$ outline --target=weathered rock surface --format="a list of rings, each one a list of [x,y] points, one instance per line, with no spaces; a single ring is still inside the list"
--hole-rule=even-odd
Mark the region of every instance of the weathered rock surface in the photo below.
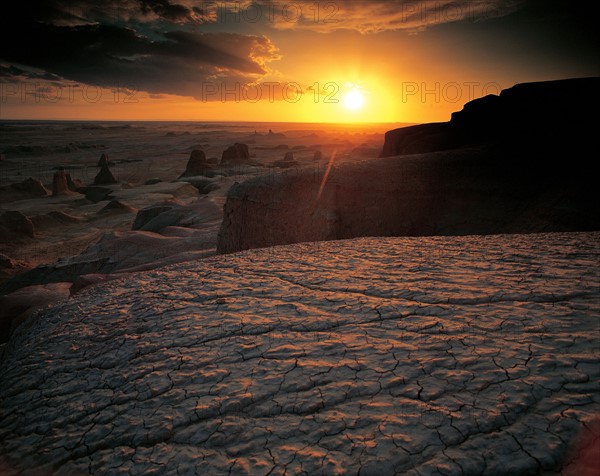
[[[387,131],[381,156],[386,157],[404,154],[422,153],[489,143],[497,144],[509,150],[525,147],[539,154],[540,166],[571,166],[563,154],[586,153],[594,149],[596,123],[588,120],[588,111],[598,110],[600,102],[597,92],[600,87],[600,78],[580,78],[554,81],[518,84],[501,92],[499,96],[491,95],[468,102],[461,111],[453,113],[450,122],[418,125]]]
[[[19,327],[8,344],[0,369],[0,467],[6,472],[33,474],[258,474],[560,474],[581,474],[593,446],[579,447],[579,441],[598,441],[600,434],[594,422],[600,413],[600,352],[598,344],[600,234],[358,239],[265,249],[183,264],[106,283],[82,292],[31,321],[26,332]]]
[[[232,146],[231,146],[224,151],[222,155],[221,162],[222,165],[229,165],[233,164],[246,163],[250,161],[249,149],[247,145],[242,143],[236,143]]]

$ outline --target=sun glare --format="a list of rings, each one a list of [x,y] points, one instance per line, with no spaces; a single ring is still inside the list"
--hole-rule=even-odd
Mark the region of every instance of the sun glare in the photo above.
[[[347,109],[352,110],[357,110],[363,107],[364,102],[364,98],[361,92],[357,89],[353,89],[345,95],[344,100],[344,105]]]

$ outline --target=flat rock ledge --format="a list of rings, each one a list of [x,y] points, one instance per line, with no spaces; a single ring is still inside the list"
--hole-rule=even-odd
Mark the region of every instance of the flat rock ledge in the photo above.
[[[114,280],[84,291],[37,316],[14,334],[0,368],[0,470],[1,474],[213,474],[377,474],[470,474],[586,474],[598,449],[600,404],[600,268],[600,233],[414,238],[367,238],[260,249],[171,266]]]

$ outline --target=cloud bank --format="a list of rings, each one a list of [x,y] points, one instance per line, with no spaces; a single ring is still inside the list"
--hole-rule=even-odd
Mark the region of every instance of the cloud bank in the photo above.
[[[206,83],[218,83],[222,89],[264,80],[271,73],[269,63],[280,58],[277,47],[269,37],[270,32],[310,30],[321,33],[350,29],[366,34],[395,30],[417,33],[437,24],[460,21],[476,21],[505,15],[515,10],[521,2],[517,0],[431,0],[317,1],[301,0],[281,2],[264,0],[220,1],[156,0],[42,0],[32,3],[18,2],[4,6],[0,24],[0,77],[27,80],[42,79],[56,81],[63,79],[103,87],[124,87],[154,94],[170,94],[206,98],[204,87]]]

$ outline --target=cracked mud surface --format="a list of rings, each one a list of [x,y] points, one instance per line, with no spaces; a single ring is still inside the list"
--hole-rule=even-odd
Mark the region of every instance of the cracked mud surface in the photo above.
[[[552,474],[585,469],[583,440],[597,445],[600,408],[600,233],[515,236],[359,239],[262,249],[171,266],[103,284],[45,312],[30,328],[15,335],[0,370],[0,469],[28,474],[357,474]]]

